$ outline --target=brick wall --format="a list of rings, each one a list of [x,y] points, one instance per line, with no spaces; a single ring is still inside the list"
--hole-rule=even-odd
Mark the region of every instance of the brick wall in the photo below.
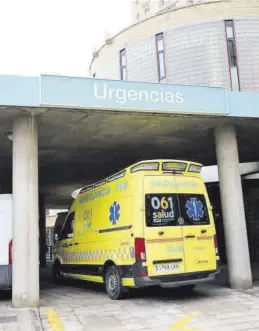
[[[119,50],[126,48],[127,55],[127,79],[134,81],[158,82],[155,42],[154,35],[160,32],[164,32],[165,38],[167,83],[174,83],[230,87],[229,74],[223,19],[235,19],[238,59],[240,74],[240,84],[242,90],[259,90],[259,0],[225,0],[220,1],[173,10],[148,19],[125,30],[114,38],[112,45],[105,45],[100,51],[98,57],[92,62],[91,73],[95,72],[97,78],[120,79]]]
[[[237,49],[240,83],[241,90],[246,91],[259,91],[259,19],[247,19],[243,20],[235,20],[235,29]]]
[[[228,88],[229,86],[225,36],[224,26],[222,21],[216,22],[208,22],[192,25],[187,25],[182,27],[174,28],[167,30],[165,34],[166,54],[167,79],[167,83],[175,83],[197,85],[219,86]]]
[[[98,64],[99,65],[94,68],[96,69],[91,72],[91,77],[94,73],[96,74],[96,78],[111,79],[120,79],[120,75],[119,56],[119,51],[116,50],[118,49],[110,49],[107,53],[106,51],[105,57],[102,57],[102,55],[97,56],[102,58],[100,59],[97,58]]]
[[[142,81],[155,82],[158,80],[157,65],[155,43],[155,38],[153,35],[152,37],[141,40],[128,45],[126,54],[127,58],[127,79],[131,81]]]

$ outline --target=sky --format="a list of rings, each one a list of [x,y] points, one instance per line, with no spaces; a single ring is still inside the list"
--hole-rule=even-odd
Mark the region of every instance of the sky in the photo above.
[[[107,31],[112,35],[130,24],[130,0],[0,0],[0,74],[25,75],[54,74],[76,76],[87,76],[93,50],[101,46],[104,42]]]

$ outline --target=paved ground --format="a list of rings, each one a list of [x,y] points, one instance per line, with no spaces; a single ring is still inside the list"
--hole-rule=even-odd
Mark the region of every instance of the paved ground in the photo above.
[[[0,298],[0,331],[4,330],[9,331],[13,330],[30,331],[84,331],[101,330],[110,331],[138,330],[161,331],[165,330],[186,331],[250,331],[259,330],[259,287],[245,293],[240,293],[225,288],[208,285],[198,287],[192,295],[187,295],[174,290],[137,291],[132,293],[123,301],[111,301],[105,294],[102,287],[84,283],[69,282],[66,286],[56,287],[45,282],[42,287],[41,296],[41,308],[37,310],[16,310],[11,308],[8,296]],[[191,313],[190,322],[186,321]]]

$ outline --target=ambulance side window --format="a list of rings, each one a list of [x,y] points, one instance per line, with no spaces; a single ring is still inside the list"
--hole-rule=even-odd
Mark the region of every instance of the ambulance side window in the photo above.
[[[73,237],[73,230],[74,224],[75,212],[71,212],[68,216],[66,220],[62,230],[60,234],[60,240],[68,239]]]

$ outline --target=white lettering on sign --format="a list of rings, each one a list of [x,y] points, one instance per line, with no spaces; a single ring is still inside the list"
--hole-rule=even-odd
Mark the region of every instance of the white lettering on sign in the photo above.
[[[130,89],[130,90],[118,88],[109,88],[105,82],[101,88],[98,84],[94,84],[94,96],[98,99],[102,99],[115,100],[117,103],[124,104],[130,101],[142,101],[155,103],[159,102],[160,103],[175,104],[180,104],[184,102],[184,97],[183,93],[178,92],[174,93],[175,92],[166,91],[161,88],[157,90],[150,91],[144,90],[136,90]]]

